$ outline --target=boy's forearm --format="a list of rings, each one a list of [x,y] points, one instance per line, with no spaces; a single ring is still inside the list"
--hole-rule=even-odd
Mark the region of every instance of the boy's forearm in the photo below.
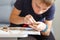
[[[10,22],[18,25],[19,24],[23,24],[24,20],[24,17],[14,16],[16,17],[11,17],[10,20]]]
[[[45,32],[41,32],[41,34],[45,36],[49,36],[50,34],[50,29],[49,29]]]
[[[41,32],[43,36],[44,35],[49,36],[51,31],[52,24],[52,20],[48,21],[47,19],[45,22],[45,23],[48,27],[49,28],[45,31],[47,32]]]

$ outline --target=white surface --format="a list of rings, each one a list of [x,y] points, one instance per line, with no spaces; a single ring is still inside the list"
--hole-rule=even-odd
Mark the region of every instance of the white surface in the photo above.
[[[0,37],[27,37],[29,35],[25,34],[19,33],[19,31],[9,31],[7,32],[0,30]]]
[[[27,31],[21,30],[23,31],[17,30],[10,30],[7,32],[6,32],[2,30],[0,30],[0,37],[28,37],[28,34],[39,35],[40,35],[40,32],[34,31]]]

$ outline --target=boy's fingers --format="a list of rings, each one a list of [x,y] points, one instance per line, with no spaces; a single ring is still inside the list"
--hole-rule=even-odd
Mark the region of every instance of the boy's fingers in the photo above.
[[[28,26],[36,30],[36,27],[34,27],[31,25]]]
[[[30,25],[31,24],[36,22],[32,16],[31,15],[27,15],[25,19],[26,22],[26,20],[29,21]]]
[[[31,17],[32,21],[35,22],[36,22],[32,16]]]
[[[35,30],[40,31],[42,30],[36,28],[36,24],[35,26],[29,25],[29,26]]]

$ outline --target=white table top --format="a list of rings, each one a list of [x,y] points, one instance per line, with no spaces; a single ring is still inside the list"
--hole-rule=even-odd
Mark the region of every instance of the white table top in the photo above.
[[[26,28],[26,30],[9,30],[8,32],[1,30],[0,31],[0,37],[28,37],[28,34],[36,35],[40,35],[40,32],[33,30],[28,29],[30,28]]]
[[[13,31],[7,32],[0,30],[0,37],[28,37],[28,35],[26,34],[18,33],[20,32],[15,30]]]

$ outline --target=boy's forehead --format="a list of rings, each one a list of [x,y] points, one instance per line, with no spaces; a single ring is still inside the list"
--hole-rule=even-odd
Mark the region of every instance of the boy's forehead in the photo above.
[[[44,8],[48,8],[52,5],[47,6],[45,3],[41,3],[40,6],[40,7]]]

